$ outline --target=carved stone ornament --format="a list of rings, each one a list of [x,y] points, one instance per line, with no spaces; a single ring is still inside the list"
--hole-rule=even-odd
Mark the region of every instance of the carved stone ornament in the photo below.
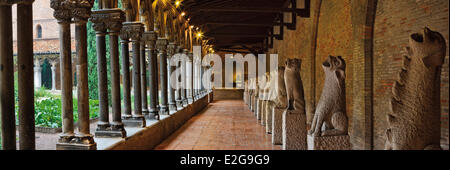
[[[100,10],[92,11],[92,15],[90,19],[90,20],[93,24],[94,30],[99,31],[103,31],[107,29],[108,29],[112,32],[117,32],[121,30],[122,26],[122,22],[126,21],[125,20],[125,15],[123,11],[119,9],[102,9]]]
[[[144,32],[144,27],[142,23],[138,22],[124,22],[120,34],[121,39],[125,40],[126,39],[130,39],[130,37],[132,41],[140,41],[141,37]]]
[[[441,133],[440,120],[441,111],[440,100],[440,88],[441,68],[443,64],[446,53],[446,43],[444,37],[439,33],[424,27],[423,32],[412,34],[409,39],[409,47],[406,47],[407,55],[403,59],[403,64],[400,72],[398,75],[398,80],[394,82],[390,104],[390,113],[387,114],[388,126],[386,132],[386,139],[385,149],[402,150],[421,150],[440,149],[440,137]]]
[[[280,66],[279,68],[278,66],[278,70],[277,74],[278,78],[276,83],[277,83],[276,87],[277,87],[276,91],[276,95],[275,104],[277,108],[287,108],[287,98],[285,82],[284,77],[285,68],[284,66]]]
[[[167,53],[169,58],[173,56],[172,55],[176,54],[175,53],[176,45],[175,43],[169,43],[167,46]]]
[[[292,110],[297,113],[301,113],[303,114],[305,110],[305,105],[303,87],[302,81],[300,75],[301,64],[301,60],[299,59],[288,59],[286,62],[286,66],[284,74],[284,78],[286,86],[286,91],[288,102],[288,110]]]
[[[165,51],[167,48],[168,43],[169,43],[168,39],[164,38],[158,38],[156,42],[156,49],[158,49],[160,51]]]
[[[347,133],[348,123],[346,113],[345,83],[345,71],[346,65],[344,59],[340,57],[329,56],[322,66],[325,73],[325,78],[323,90],[314,116],[309,134],[315,136],[331,136],[346,135]]]
[[[91,9],[94,3],[94,0],[51,0],[50,5],[55,11],[54,12],[54,17],[59,20],[66,21],[71,19],[72,18],[83,21],[87,21],[91,14]]]
[[[282,145],[283,150],[307,150],[307,135],[305,103],[304,98],[304,94],[302,82],[300,74],[301,64],[301,59],[287,59],[286,64],[284,75],[285,82],[288,102],[288,108],[283,112],[282,119]]]

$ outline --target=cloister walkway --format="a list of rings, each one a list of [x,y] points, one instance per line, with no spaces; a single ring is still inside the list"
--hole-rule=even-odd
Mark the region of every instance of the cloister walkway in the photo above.
[[[265,132],[265,128],[259,124],[253,114],[248,108],[242,100],[219,100],[209,104],[204,110],[193,117],[168,138],[154,149],[161,150],[281,150],[281,145],[273,145],[271,142],[271,136]]]

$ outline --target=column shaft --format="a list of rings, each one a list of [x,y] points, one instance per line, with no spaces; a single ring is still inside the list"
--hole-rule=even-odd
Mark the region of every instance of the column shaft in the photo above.
[[[150,70],[149,76],[150,96],[150,111],[149,109],[150,114],[149,117],[151,118],[155,118],[153,117],[158,116],[159,111],[157,107],[159,103],[158,92],[158,79],[157,74],[158,76],[157,61],[157,53],[154,46],[155,44],[154,39],[149,45],[149,72]]]
[[[17,34],[18,62],[18,79],[19,111],[19,148],[22,150],[35,150],[35,116],[34,107],[33,66],[33,30],[32,3],[22,3],[17,5],[17,15],[18,13],[17,22],[17,32],[20,34]]]
[[[106,53],[106,49],[105,34],[106,30],[101,30],[103,31],[98,31],[96,35],[97,43],[96,41],[97,49],[97,64],[98,84],[99,106],[99,120],[97,124],[97,130],[104,130],[108,128],[109,126],[109,108],[108,99],[107,76],[107,70]]]
[[[124,117],[131,117],[131,95],[130,70],[129,47],[129,40],[127,39],[122,39],[121,41],[121,45],[122,51],[121,49],[122,57],[122,64],[123,84],[123,92],[124,98],[123,96],[124,104]]]
[[[118,32],[111,32],[109,33],[110,37],[110,51],[111,57],[110,61],[111,63],[111,81],[112,109],[112,124],[113,130],[116,129],[120,130],[123,129],[123,124],[121,118],[121,108],[120,87],[120,68],[119,63],[118,36]]]
[[[167,99],[168,93],[168,86],[167,81],[168,83],[167,70],[167,53],[166,49],[167,45],[167,39],[158,39],[157,42],[159,59],[160,61],[159,65],[160,69],[160,88],[161,94],[160,113],[163,114],[168,114],[168,105],[167,107],[168,101],[168,97]]]
[[[16,150],[16,136],[14,102],[14,81],[13,58],[13,41],[12,34],[13,36],[12,27],[12,10],[11,5],[5,5],[1,4],[0,7],[0,83],[0,112],[1,116],[2,144],[2,148],[5,150]]]
[[[142,115],[142,111],[141,92],[141,81],[140,76],[141,78],[140,71],[140,42],[138,41],[134,41],[133,39],[132,43],[133,51],[133,81],[134,101],[134,112],[133,116],[137,117],[141,117]]]
[[[59,22],[60,30],[60,59],[61,67],[60,65],[61,87],[62,119],[62,126],[63,124],[62,131],[62,136],[70,137],[74,135],[73,112],[73,96],[72,89],[73,85],[72,74],[72,65],[71,48],[71,44],[70,25],[69,21],[63,21]]]
[[[80,135],[85,136],[90,136],[89,115],[89,95],[88,80],[87,57],[87,29],[85,20],[82,20],[75,23],[75,29],[76,45],[78,62],[77,67],[77,86],[78,108],[78,128]]]
[[[144,114],[148,114],[149,112],[147,102],[147,80],[146,57],[146,46],[144,41],[141,42],[140,57],[140,66],[141,78],[141,82],[142,106],[142,113]]]
[[[171,60],[174,54],[175,50],[175,44],[171,43],[168,46],[168,53],[167,51],[168,59],[168,70],[169,68],[168,75],[167,75],[169,79],[168,87],[169,99],[169,110],[172,111],[176,111],[177,109],[176,103],[175,100],[175,89],[172,85],[173,83],[174,85],[176,80],[174,76],[172,78],[172,75],[176,69],[176,65],[171,63],[173,62]]]

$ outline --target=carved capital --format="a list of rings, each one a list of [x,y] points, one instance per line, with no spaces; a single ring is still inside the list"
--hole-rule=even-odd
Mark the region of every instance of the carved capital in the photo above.
[[[167,48],[168,43],[168,39],[164,38],[158,38],[158,40],[156,42],[156,48],[160,51],[165,51]]]
[[[54,17],[60,21],[64,21],[71,20],[71,18],[75,18],[78,21],[87,21],[91,14],[91,9],[94,3],[94,0],[51,0],[50,5],[55,11],[54,12]]]
[[[151,31],[147,32],[144,32],[142,36],[142,40],[145,41],[156,41],[157,39],[157,34],[155,32]]]
[[[140,41],[144,30],[143,24],[139,22],[124,22],[121,30],[120,35],[122,39],[126,39],[131,38],[132,41]]]
[[[169,43],[167,46],[167,53],[169,57],[173,57],[171,56],[175,54],[176,47],[176,44],[174,43]]]
[[[106,31],[106,29],[109,29],[111,33],[112,32],[118,32],[121,30],[122,26],[122,22],[125,21],[125,16],[124,12],[119,9],[102,9],[100,10],[92,11],[92,15],[90,19],[93,24],[94,30],[99,31]]]

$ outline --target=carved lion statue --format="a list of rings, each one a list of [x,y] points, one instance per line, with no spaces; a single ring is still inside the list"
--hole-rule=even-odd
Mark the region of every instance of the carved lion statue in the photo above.
[[[304,97],[303,86],[300,74],[301,64],[301,59],[287,59],[286,61],[286,65],[284,73],[284,78],[286,90],[288,105],[287,104],[287,109],[293,111],[293,113],[304,113],[305,111],[305,104]]]
[[[441,68],[444,62],[446,51],[446,43],[444,38],[440,33],[432,31],[427,27],[420,33],[412,34],[409,39],[409,47],[405,47],[408,55],[403,58],[403,65],[398,76],[398,80],[394,82],[390,103],[390,113],[387,114],[388,126],[386,132],[386,138],[385,149],[404,150],[440,149],[440,117],[441,113],[440,98],[440,88]]]
[[[320,99],[318,104],[317,109],[313,118],[311,128],[308,133],[309,134],[315,136],[329,136],[346,135],[347,133],[348,123],[346,113],[345,85],[345,69],[346,65],[344,61],[341,56],[336,57],[332,56],[329,56],[322,66],[325,73],[325,78],[324,85]]]

